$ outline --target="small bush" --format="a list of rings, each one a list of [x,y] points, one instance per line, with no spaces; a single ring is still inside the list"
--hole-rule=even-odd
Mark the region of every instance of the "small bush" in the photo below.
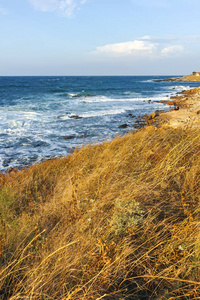
[[[111,219],[110,225],[113,230],[114,230],[115,234],[127,234],[131,228],[133,230],[141,221],[142,223],[142,218],[144,214],[144,210],[140,209],[139,203],[138,203],[134,200],[124,201],[117,198],[115,202],[114,210],[113,215]]]

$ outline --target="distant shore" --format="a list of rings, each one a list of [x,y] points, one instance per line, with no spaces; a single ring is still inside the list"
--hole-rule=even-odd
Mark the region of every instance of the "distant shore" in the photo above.
[[[200,82],[200,76],[198,75],[188,75],[180,77],[175,77],[164,79],[154,80],[157,82],[161,82],[165,81],[170,82]]]

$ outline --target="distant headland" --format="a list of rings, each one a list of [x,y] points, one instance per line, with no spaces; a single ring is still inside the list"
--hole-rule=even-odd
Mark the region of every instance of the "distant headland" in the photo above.
[[[180,77],[174,77],[160,80],[156,80],[156,82],[166,81],[171,82],[173,81],[178,82],[200,82],[200,72],[193,72],[192,74]]]

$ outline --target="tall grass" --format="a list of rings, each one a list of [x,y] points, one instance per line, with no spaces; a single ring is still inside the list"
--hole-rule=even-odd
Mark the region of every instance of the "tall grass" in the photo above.
[[[155,128],[150,126],[141,130],[98,145],[87,145],[65,158],[50,160],[17,172],[12,171],[0,176],[0,235],[1,239],[0,274],[0,299],[152,299],[200,299],[200,232],[199,211],[200,189],[200,130],[191,128],[179,129]]]

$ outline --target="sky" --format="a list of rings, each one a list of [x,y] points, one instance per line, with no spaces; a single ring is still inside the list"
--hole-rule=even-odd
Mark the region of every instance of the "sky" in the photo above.
[[[83,76],[102,75],[186,75],[196,71],[200,71],[200,0],[195,0],[0,0],[0,76],[40,76],[79,75]]]

